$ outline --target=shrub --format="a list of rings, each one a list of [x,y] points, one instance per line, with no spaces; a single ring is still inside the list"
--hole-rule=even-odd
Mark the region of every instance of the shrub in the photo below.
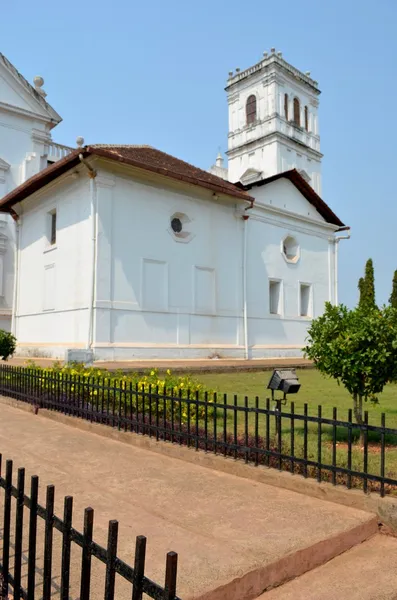
[[[397,380],[397,328],[396,309],[391,307],[375,308],[358,308],[351,310],[342,305],[336,306],[326,303],[324,314],[313,321],[308,331],[307,345],[304,349],[305,355],[314,362],[319,371],[343,384],[352,397],[355,418],[358,424],[363,424],[363,400],[377,402],[377,396],[388,382]]]
[[[3,331],[5,330],[0,330],[0,357],[5,361],[14,354],[16,346],[16,338],[9,332]]]
[[[211,405],[214,401],[214,391],[207,388],[189,375],[176,376],[169,369],[161,375],[157,369],[148,370],[144,374],[117,372],[113,372],[95,367],[87,367],[81,364],[73,364],[64,366],[60,363],[55,363],[52,367],[40,368],[30,361],[29,368],[35,370],[36,376],[38,399],[48,404],[55,403],[79,406],[84,403],[96,412],[147,413],[151,412],[170,419],[173,409],[184,423],[189,417],[194,420],[198,411],[198,419],[203,418],[206,412],[212,414]],[[186,402],[188,398],[201,401],[199,405],[192,402]],[[177,397],[179,401],[171,401],[170,396]]]

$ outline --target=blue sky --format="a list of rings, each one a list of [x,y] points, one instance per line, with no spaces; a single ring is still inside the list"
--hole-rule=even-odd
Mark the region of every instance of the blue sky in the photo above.
[[[320,86],[320,129],[323,158],[323,196],[342,220],[352,227],[352,240],[340,244],[340,301],[353,305],[357,298],[357,281],[369,256],[374,260],[378,303],[386,302],[390,292],[393,271],[397,268],[397,197],[394,176],[397,164],[397,2],[393,0],[331,0],[238,1],[234,0],[169,1],[93,0],[60,2],[20,0],[6,3],[1,7],[0,49],[30,82],[36,74],[43,75],[49,101],[65,120],[54,132],[55,141],[73,146],[77,135],[84,136],[86,143],[148,143],[206,169],[212,164],[219,147],[224,151],[227,144],[227,106],[224,88],[228,72],[238,67],[245,68],[257,62],[264,51],[273,46],[282,51],[285,59],[304,71],[309,70]]]

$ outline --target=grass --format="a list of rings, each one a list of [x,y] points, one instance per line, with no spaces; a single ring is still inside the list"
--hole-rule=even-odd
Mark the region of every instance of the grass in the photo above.
[[[322,417],[332,418],[333,408],[336,407],[338,420],[348,421],[348,409],[352,407],[352,399],[343,386],[339,386],[335,380],[324,378],[316,369],[297,370],[301,386],[299,394],[289,396],[287,404],[282,410],[290,412],[290,402],[294,401],[296,414],[303,414],[304,404],[308,403],[308,414],[316,417],[319,404],[322,406]],[[266,390],[271,371],[260,372],[209,374],[202,374],[198,378],[205,386],[219,391],[218,401],[222,403],[224,392],[228,395],[228,404],[232,404],[236,393],[238,405],[243,405],[247,395],[249,407],[255,406],[255,397],[259,396],[259,407],[266,407],[266,398],[270,398],[270,390]],[[397,429],[397,385],[390,383],[379,397],[379,404],[365,403],[364,408],[369,414],[369,424],[374,425],[381,425],[381,413],[386,413],[386,427]],[[397,479],[397,435],[386,435],[385,475],[393,479]],[[368,472],[375,475],[380,475],[380,436],[370,431],[369,436]],[[337,465],[346,468],[348,464],[348,454],[347,450],[348,428],[338,427],[336,432],[337,442]],[[332,464],[332,426],[322,425],[322,452],[321,463]],[[352,429],[353,446],[352,455],[352,468],[358,471],[363,471],[363,453],[359,440],[359,431]],[[318,431],[317,424],[309,424],[308,439],[308,459],[317,460]],[[295,420],[294,455],[303,458],[303,421]],[[291,449],[291,422],[289,418],[284,418],[282,424],[283,453],[289,454]],[[266,436],[265,416],[260,414],[259,425],[259,435]],[[255,427],[255,413],[249,413],[248,428],[252,435]],[[222,434],[223,422],[222,409],[218,409],[218,434]],[[241,432],[245,426],[243,413],[239,413],[238,428]],[[274,419],[271,418],[271,438],[275,437]],[[228,432],[232,426],[233,414],[227,420]]]
[[[296,412],[302,412],[305,402],[309,407],[309,414],[315,415],[319,404],[322,408],[324,417],[332,418],[333,407],[338,408],[338,419],[347,420],[348,414],[348,409],[353,407],[352,399],[343,386],[339,386],[335,380],[323,377],[316,369],[303,369],[296,371],[302,386],[298,394],[289,396],[288,401],[294,401]],[[257,372],[208,374],[199,375],[198,379],[209,388],[213,388],[232,396],[236,394],[241,397],[248,396],[250,406],[254,405],[255,397],[259,395],[260,405],[264,407],[266,398],[270,396],[270,390],[266,389],[272,371]],[[364,408],[368,410],[370,425],[381,425],[381,414],[386,412],[386,427],[397,428],[397,384],[389,384],[379,396],[379,404],[365,403]]]

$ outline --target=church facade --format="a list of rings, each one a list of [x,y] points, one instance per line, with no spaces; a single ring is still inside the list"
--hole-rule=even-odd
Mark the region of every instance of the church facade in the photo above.
[[[12,271],[12,329],[18,340],[18,353],[64,358],[66,351],[100,359],[232,357],[246,358],[300,355],[310,320],[322,313],[325,301],[337,302],[337,260],[338,232],[346,228],[319,195],[321,187],[321,157],[318,130],[318,83],[288,64],[273,48],[258,64],[243,72],[230,73],[227,85],[229,108],[228,167],[224,166],[221,154],[208,173],[148,146],[85,145],[81,138],[77,149],[58,148],[58,156],[52,155],[50,132],[58,117],[51,113],[42,120],[42,135],[30,132],[29,143],[40,137],[43,146],[21,147],[19,168],[14,167],[7,147],[0,146],[0,160],[4,160],[20,179],[9,180],[0,200],[0,209],[10,231],[10,256],[14,255]],[[36,110],[50,111],[42,93],[42,82],[39,77],[34,91],[25,85],[26,100],[37,99]],[[32,172],[23,171],[29,152],[34,154],[28,162]],[[6,94],[7,84],[2,86],[0,96]],[[15,138],[14,147],[22,144]]]

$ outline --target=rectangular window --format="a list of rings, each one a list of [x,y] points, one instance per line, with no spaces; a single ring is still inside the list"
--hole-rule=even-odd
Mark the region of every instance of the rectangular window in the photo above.
[[[300,316],[307,317],[312,317],[312,301],[311,284],[306,284],[300,283]]]
[[[281,287],[281,281],[275,280],[269,280],[269,310],[270,314],[281,315],[282,313],[282,305],[281,298],[282,300]]]
[[[48,244],[52,246],[56,244],[57,224],[57,214],[55,209],[54,209],[47,214],[47,236]]]

